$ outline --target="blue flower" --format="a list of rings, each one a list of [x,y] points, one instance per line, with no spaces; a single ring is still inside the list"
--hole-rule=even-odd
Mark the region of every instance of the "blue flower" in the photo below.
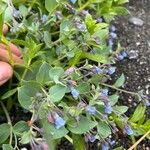
[[[108,95],[109,90],[107,89],[102,89],[101,92],[101,96],[103,97],[107,97]]]
[[[108,42],[108,46],[112,48],[113,44],[114,44],[112,39],[109,39]]]
[[[79,93],[76,89],[72,88],[71,91],[72,97],[76,99],[77,97],[78,99]]]
[[[128,56],[126,52],[124,51],[122,51],[121,54],[124,58]]]
[[[42,23],[44,23],[48,20],[48,16],[44,14],[41,18]]]
[[[109,146],[108,143],[102,144],[102,148],[101,146],[102,150],[109,150]]]
[[[113,110],[110,104],[106,104],[105,106],[105,110],[104,110],[106,114],[111,114]]]
[[[93,143],[94,141],[95,143],[96,138],[97,137],[93,135],[89,135],[88,138],[89,141]]]
[[[18,18],[22,17],[21,16],[21,14],[19,10],[13,10],[13,17]]]
[[[116,67],[110,67],[109,69],[108,67],[107,73],[110,75],[114,74],[116,70]]]
[[[133,130],[131,128],[129,124],[126,124],[124,128],[124,132],[125,131],[127,135],[132,135],[133,134]]]
[[[127,58],[127,53],[124,51],[120,52],[117,56],[118,61],[119,60],[123,60],[126,56]]]
[[[54,117],[55,121],[54,121],[56,129],[60,129],[61,127],[65,125],[65,120],[62,119],[64,118],[62,118],[57,114],[55,114]]]
[[[110,26],[110,31],[115,32],[116,31],[116,27],[113,25]]]
[[[75,25],[78,30],[82,32],[86,32],[87,30],[86,25],[78,21],[74,23],[76,24]]]
[[[96,108],[93,106],[88,106],[87,105],[86,110],[89,114],[94,115],[96,114]]]
[[[113,39],[116,39],[117,38],[117,34],[113,32],[110,33],[110,34]]]
[[[97,23],[102,23],[104,21],[103,18],[101,18],[101,17],[97,19]]]
[[[117,57],[118,60],[123,60],[124,58],[125,57],[121,54],[118,54]]]
[[[104,71],[103,70],[96,66],[95,66],[93,70],[95,72],[93,73],[100,74]]]
[[[146,106],[150,106],[150,102],[147,100],[145,100],[144,103]]]

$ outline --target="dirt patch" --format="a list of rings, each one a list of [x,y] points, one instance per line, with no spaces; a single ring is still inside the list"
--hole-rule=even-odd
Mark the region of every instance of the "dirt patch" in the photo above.
[[[115,78],[117,78],[118,74],[124,73],[126,77],[126,83],[124,88],[127,90],[136,92],[142,90],[144,90],[145,95],[147,95],[150,99],[150,1],[148,0],[130,0],[129,4],[127,6],[131,14],[129,16],[125,17],[119,17],[115,23],[116,23],[116,27],[118,28],[118,38],[122,46],[126,49],[129,54],[133,53],[137,56],[136,57],[135,59],[127,59],[122,61],[117,64],[117,70],[118,72]],[[131,115],[135,109],[138,103],[137,99],[125,94],[124,93],[121,97],[120,102],[124,105],[128,105],[130,108],[127,115]],[[138,149],[146,150],[150,150],[150,143],[148,140],[144,140],[138,147]],[[142,26],[137,26],[129,21],[131,17],[135,17],[140,19],[144,22]],[[147,118],[150,119],[150,108],[147,108]],[[123,142],[124,140],[119,141],[124,145],[126,145],[126,148],[129,148],[127,142]]]

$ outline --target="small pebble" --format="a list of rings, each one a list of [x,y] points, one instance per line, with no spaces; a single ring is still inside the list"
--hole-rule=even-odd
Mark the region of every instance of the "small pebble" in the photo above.
[[[139,46],[140,44],[140,42],[136,42],[136,45]]]
[[[132,51],[129,51],[128,56],[129,54],[129,59],[137,59],[138,55],[138,51],[134,50],[130,50]]]
[[[139,18],[135,17],[131,17],[130,19],[129,17],[129,22],[135,25],[140,27],[143,26],[144,22],[144,21]]]

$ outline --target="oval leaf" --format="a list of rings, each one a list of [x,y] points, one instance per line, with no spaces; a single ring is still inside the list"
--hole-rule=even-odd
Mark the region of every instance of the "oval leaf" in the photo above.
[[[15,89],[13,89],[5,93],[1,98],[2,100],[5,99],[9,98],[10,97],[16,93],[17,89],[16,87]]]
[[[123,73],[117,80],[114,85],[115,87],[119,87],[123,86],[125,81],[125,77]]]
[[[99,122],[97,128],[98,130],[98,134],[101,136],[99,137],[106,138],[111,134],[111,130],[107,123],[103,121],[104,122]]]
[[[48,81],[50,81],[49,72],[49,71],[52,67],[46,62],[44,62],[41,66],[37,74],[36,79],[38,82],[43,84]]]
[[[97,124],[97,123],[93,121],[88,119],[88,118],[82,116],[80,119],[79,123],[75,123],[77,124],[74,126],[72,126],[68,125],[68,128],[72,133],[77,134],[81,134],[85,133],[94,128]]]
[[[67,89],[68,88],[62,85],[59,84],[57,85],[52,86],[49,90],[49,97],[51,101],[55,102],[59,102],[64,96],[66,92]]]
[[[20,136],[24,133],[22,132],[26,132],[30,130],[29,126],[28,126],[27,122],[23,121],[20,121],[16,123],[13,128],[13,132],[17,135]]]
[[[144,117],[145,111],[146,110],[146,106],[145,106],[141,104],[139,104],[135,111],[134,112],[134,113],[130,119],[131,122],[136,122],[140,120],[140,119]]]
[[[3,150],[14,150],[12,146],[9,144],[3,144],[2,147]]]
[[[6,123],[2,124],[0,126],[0,144],[1,144],[7,140],[10,134],[10,125]]]
[[[57,0],[45,0],[45,7],[49,13],[51,13],[56,9],[57,5],[58,5]]]

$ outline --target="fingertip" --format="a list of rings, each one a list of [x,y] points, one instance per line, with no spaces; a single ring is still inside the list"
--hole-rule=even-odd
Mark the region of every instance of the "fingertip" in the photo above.
[[[20,50],[15,44],[11,43],[10,42],[10,47],[13,53],[19,57],[21,57],[21,55],[22,55]]]
[[[0,61],[0,85],[4,84],[6,82],[12,77],[13,73],[13,69],[12,68],[8,63]]]
[[[9,29],[7,24],[4,24],[3,27],[3,33],[6,34],[7,33]]]

